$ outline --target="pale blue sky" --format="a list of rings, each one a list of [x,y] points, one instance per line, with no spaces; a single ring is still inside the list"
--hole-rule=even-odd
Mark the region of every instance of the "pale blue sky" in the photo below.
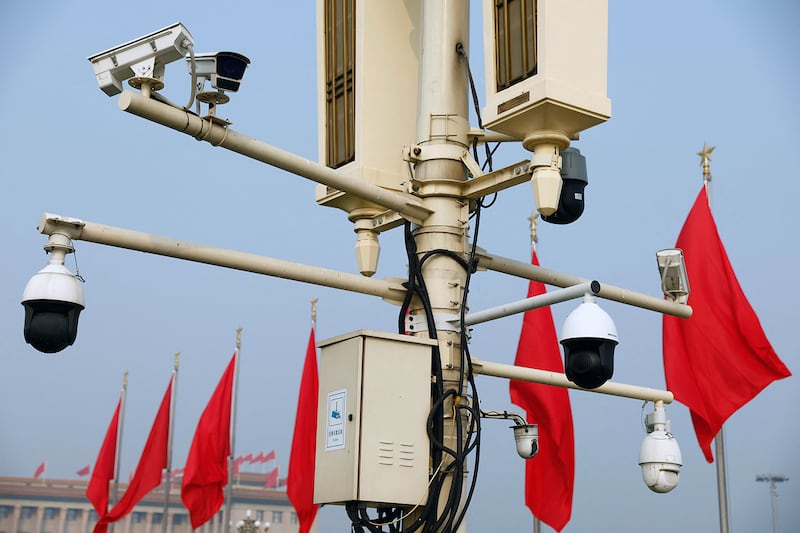
[[[0,475],[28,476],[46,459],[49,477],[69,477],[95,459],[126,370],[131,374],[123,444],[123,473],[134,467],[171,371],[174,351],[181,351],[173,464],[183,464],[196,422],[233,349],[236,327],[244,327],[236,447],[239,453],[276,449],[281,472],[286,473],[297,392],[310,321],[310,299],[319,297],[318,341],[360,328],[395,331],[397,308],[370,297],[79,242],[76,251],[87,299],[76,344],[58,356],[42,356],[23,342],[20,297],[27,279],[45,264],[44,239],[34,228],[44,211],[106,224],[355,273],[352,227],[342,212],[316,206],[312,183],[126,114],[98,89],[87,56],[180,20],[194,34],[196,51],[236,50],[252,59],[242,88],[220,112],[236,130],[310,158],[317,158],[314,2],[176,2],[119,6],[101,2],[27,2],[4,0],[0,20],[0,45],[7,54],[0,89],[4,126],[0,131],[5,191],[0,198],[0,221],[7,232],[0,312]],[[570,226],[540,225],[539,258],[546,267],[655,295],[660,292],[654,253],[672,245],[702,182],[698,152],[706,140],[712,146],[713,211],[733,266],[776,351],[795,374],[799,372],[796,282],[799,180],[800,7],[793,1],[700,0],[659,3],[620,0],[610,2],[608,94],[612,101],[612,119],[586,132],[576,145],[587,158],[590,180],[584,217]],[[716,469],[702,459],[685,406],[675,404],[666,408],[685,458],[679,487],[669,495],[654,495],[642,483],[637,459],[643,433],[639,402],[572,391],[576,444],[576,478],[573,517],[565,532],[717,532]],[[764,531],[770,527],[769,489],[754,476],[779,472],[792,478],[778,489],[782,532],[800,529],[800,464],[797,451],[800,427],[794,415],[800,392],[796,376],[776,383],[733,416],[726,428],[731,522],[733,532]],[[468,518],[469,531],[530,531],[532,518],[523,503],[523,468],[504,423],[485,422],[479,483]],[[614,380],[663,388],[660,317],[653,313],[601,301],[615,319],[620,336]],[[483,214],[479,244],[492,253],[528,261],[531,190],[525,185],[506,192]],[[511,317],[475,327],[471,352],[487,360],[512,363],[522,317]],[[525,296],[526,281],[482,272],[472,280],[471,309],[483,309]],[[398,231],[381,236],[382,254],[377,277],[405,277],[405,259]],[[484,408],[510,408],[506,381],[481,376],[478,381]],[[480,2],[472,0],[471,60],[484,99]],[[189,97],[185,67],[168,65],[166,96],[180,104]],[[320,513],[321,531],[347,531],[343,509],[328,506]],[[520,146],[503,146],[497,158],[511,162],[528,156]],[[559,304],[553,310],[557,328],[574,304]]]

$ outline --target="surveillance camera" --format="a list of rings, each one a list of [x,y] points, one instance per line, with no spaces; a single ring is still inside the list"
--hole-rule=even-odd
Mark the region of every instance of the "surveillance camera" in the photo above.
[[[585,157],[581,155],[579,150],[574,148],[568,148],[561,151],[562,164],[560,172],[562,184],[557,208],[555,212],[549,215],[543,215],[542,220],[555,224],[568,224],[577,220],[582,214],[584,210],[584,190],[588,182]]]
[[[565,372],[568,379],[583,388],[592,389],[600,386],[612,377],[614,351],[618,342],[617,329],[611,317],[596,304],[594,297],[590,294],[586,294],[582,303],[568,315],[564,323],[560,340],[564,350]]]
[[[530,459],[536,456],[538,452],[538,424],[518,424],[510,427],[514,430],[514,436],[518,455],[524,459]]]
[[[665,296],[673,301],[683,304],[687,303],[690,290],[688,276],[682,250],[677,248],[657,250],[657,262],[662,283],[662,291]]]
[[[51,254],[51,259],[48,265],[38,272],[30,279],[23,292],[22,303],[25,309],[24,332],[24,340],[42,353],[56,353],[73,344],[76,338],[79,314],[84,308],[83,290],[79,279],[64,266],[64,256],[73,250],[66,237],[59,241],[62,236],[54,235],[46,248]]]
[[[669,430],[669,422],[666,417],[663,407],[657,405],[653,413],[647,415],[647,434],[641,444],[639,459],[644,483],[653,491],[659,493],[668,493],[678,485],[680,469],[682,465],[682,458],[678,442]]]
[[[225,91],[238,91],[246,68],[250,61],[246,56],[238,53],[225,51],[216,53],[198,54],[194,56],[194,67],[192,63],[192,58],[187,58],[189,70],[195,69],[195,73],[197,80],[198,89],[202,90],[205,80],[209,80],[214,89]]]
[[[170,26],[89,57],[88,59],[92,64],[100,89],[110,97],[122,92],[122,81],[129,79],[150,79],[156,82],[155,90],[163,88],[164,66],[185,56],[194,43],[193,37],[180,22]]]

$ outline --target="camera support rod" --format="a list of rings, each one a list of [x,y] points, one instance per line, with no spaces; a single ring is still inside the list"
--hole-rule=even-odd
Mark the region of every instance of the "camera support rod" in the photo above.
[[[464,325],[467,326],[481,323],[515,314],[581,297],[587,293],[598,294],[601,287],[598,281],[586,282],[506,304],[485,310],[467,314],[464,319]]]
[[[218,266],[240,270],[376,296],[399,305],[406,293],[400,281],[372,279],[358,275],[233,250],[214,247],[106,225],[45,213],[42,217],[38,227],[39,232],[46,235],[61,234],[73,240],[80,240]]]
[[[569,287],[590,281],[589,279],[559,272],[530,264],[491,254],[478,250],[478,268],[483,268],[560,287]],[[690,306],[618,287],[601,283],[600,291],[595,294],[602,298],[682,318],[689,318],[693,314]]]
[[[352,179],[328,167],[247,136],[232,129],[223,121],[209,117],[200,117],[184,110],[131,91],[123,91],[118,100],[118,105],[120,109],[189,135],[199,140],[204,140],[215,146],[219,146],[297,175],[367,200],[385,208],[394,210],[412,222],[422,223],[433,211],[426,207],[420,199],[410,194],[388,190],[366,181]]]
[[[568,380],[565,374],[542,370],[480,360],[473,357],[472,361],[473,373],[516,380],[550,385],[591,392],[655,402],[660,401],[667,404],[672,403],[674,396],[670,391],[666,391],[608,381],[604,384],[594,389],[585,389]]]

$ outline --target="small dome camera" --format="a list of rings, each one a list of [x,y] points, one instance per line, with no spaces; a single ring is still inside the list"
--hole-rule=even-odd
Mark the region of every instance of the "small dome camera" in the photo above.
[[[582,303],[566,317],[560,340],[564,350],[564,365],[567,378],[582,388],[591,389],[599,387],[612,377],[614,351],[618,341],[616,326],[610,316],[596,304],[595,299],[591,294],[586,294]]]
[[[680,448],[676,439],[670,432],[669,425],[663,406],[656,405],[654,412],[647,415],[647,434],[643,440],[640,448],[639,463],[642,469],[643,482],[654,492],[659,493],[668,493],[678,485],[682,458]]]
[[[536,456],[539,450],[538,441],[538,424],[518,424],[514,426],[511,426],[514,432],[517,454],[524,459],[530,459]]]

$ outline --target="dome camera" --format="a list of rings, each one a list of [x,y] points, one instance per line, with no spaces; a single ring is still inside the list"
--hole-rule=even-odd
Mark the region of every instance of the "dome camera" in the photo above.
[[[514,432],[514,436],[516,444],[516,448],[518,455],[524,459],[530,459],[536,456],[538,452],[538,424],[519,424],[511,427]]]
[[[562,165],[560,172],[562,183],[558,206],[555,212],[541,217],[544,221],[555,224],[568,224],[577,220],[582,214],[584,210],[584,190],[588,182],[588,177],[585,158],[578,149],[571,147],[561,151]]]
[[[614,351],[618,342],[617,329],[611,317],[595,303],[595,298],[590,294],[586,294],[582,303],[567,316],[563,325],[560,341],[564,350],[564,365],[567,378],[582,388],[591,389],[599,387],[612,377]]]
[[[24,339],[40,352],[51,354],[59,352],[73,344],[76,339],[79,315],[84,308],[84,298],[80,280],[64,266],[64,256],[73,250],[68,238],[54,234],[45,249],[52,254],[49,264],[31,278],[23,291],[22,304],[25,310],[24,327]]]
[[[639,463],[642,469],[643,482],[654,492],[659,493],[667,493],[674,489],[678,483],[682,458],[678,442],[669,430],[669,422],[666,418],[663,406],[656,405],[654,412],[647,415],[647,434],[641,445],[639,457]]]

